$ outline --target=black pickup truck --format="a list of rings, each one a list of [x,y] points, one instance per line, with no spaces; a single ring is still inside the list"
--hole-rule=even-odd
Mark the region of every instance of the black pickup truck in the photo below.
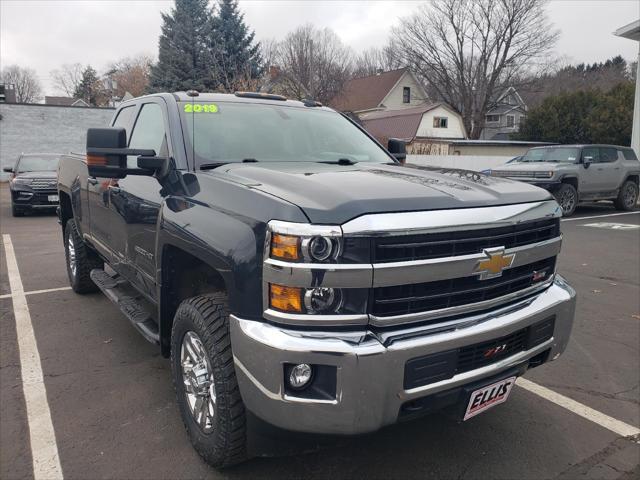
[[[386,149],[346,117],[313,101],[291,101],[279,96],[250,93],[202,94],[192,93],[158,94],[127,101],[118,108],[109,128],[88,129],[86,154],[63,155],[58,169],[61,220],[70,284],[78,294],[101,289],[148,340],[158,344],[163,355],[170,358],[177,399],[187,431],[197,451],[214,467],[228,466],[248,458],[249,418],[289,431],[329,434],[359,434],[445,408],[464,421],[506,400],[517,378],[527,370],[557,358],[567,346],[574,316],[575,292],[556,272],[556,258],[561,248],[560,208],[549,192],[534,186],[462,170],[430,169],[404,164],[405,146],[401,140],[390,140]]]

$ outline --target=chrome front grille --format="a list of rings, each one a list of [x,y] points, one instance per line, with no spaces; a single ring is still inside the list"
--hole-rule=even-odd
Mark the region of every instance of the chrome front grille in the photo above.
[[[520,178],[549,178],[553,175],[546,171],[513,171],[505,170],[507,171],[491,170],[491,176],[501,177]]]
[[[490,228],[482,230],[458,231],[396,237],[383,237],[374,239],[374,254],[373,263],[408,261],[458,256],[479,253],[484,249],[501,246],[507,249],[549,240],[559,236],[560,232],[559,219],[546,219],[540,221],[536,221],[496,228]]]
[[[465,316],[487,312],[521,302],[546,289],[553,281],[557,257],[561,244],[560,224],[561,210],[555,200],[532,203],[463,209],[374,214],[364,215],[337,227],[343,246],[340,258],[333,262],[313,263],[284,261],[268,257],[270,232],[266,237],[263,270],[263,293],[264,317],[270,321],[300,325],[371,325],[382,327],[412,323],[424,323],[439,329],[441,324],[462,323]],[[333,314],[283,313],[269,307],[269,286],[273,284],[307,290],[322,287],[340,289],[347,305],[353,295],[366,300],[355,309]],[[291,236],[305,230],[306,225],[275,221],[269,226]],[[330,227],[312,225],[316,229]]]
[[[55,191],[57,188],[57,180],[49,178],[36,178],[32,180],[30,185],[32,189],[40,191],[40,190],[44,190]]]
[[[528,289],[551,278],[555,269],[555,256],[543,260],[505,270],[502,276],[486,280],[482,280],[477,276],[460,277],[451,279],[386,287],[374,288],[373,299],[372,313],[378,317],[393,316],[460,307],[496,299]]]

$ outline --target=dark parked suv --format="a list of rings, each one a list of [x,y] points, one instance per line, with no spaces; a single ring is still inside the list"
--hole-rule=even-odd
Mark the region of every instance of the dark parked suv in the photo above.
[[[26,212],[43,209],[53,211],[58,207],[57,170],[60,154],[45,153],[43,154],[21,154],[14,167],[5,167],[3,170],[12,174],[10,182],[12,213],[14,217],[21,216]]]

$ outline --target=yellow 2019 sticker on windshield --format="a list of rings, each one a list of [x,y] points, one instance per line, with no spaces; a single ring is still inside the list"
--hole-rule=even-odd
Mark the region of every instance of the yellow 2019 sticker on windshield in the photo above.
[[[218,106],[215,104],[199,104],[186,103],[184,106],[184,113],[218,113]]]

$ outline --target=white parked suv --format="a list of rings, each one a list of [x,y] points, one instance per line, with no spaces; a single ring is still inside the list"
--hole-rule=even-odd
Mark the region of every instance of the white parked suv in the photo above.
[[[531,148],[519,161],[509,163],[491,171],[490,175],[521,181],[539,186],[552,192],[563,210],[564,217],[573,214],[578,203],[586,201],[605,200],[612,200],[618,210],[633,210],[638,200],[640,173],[640,163],[632,148],[609,145],[564,145]]]

